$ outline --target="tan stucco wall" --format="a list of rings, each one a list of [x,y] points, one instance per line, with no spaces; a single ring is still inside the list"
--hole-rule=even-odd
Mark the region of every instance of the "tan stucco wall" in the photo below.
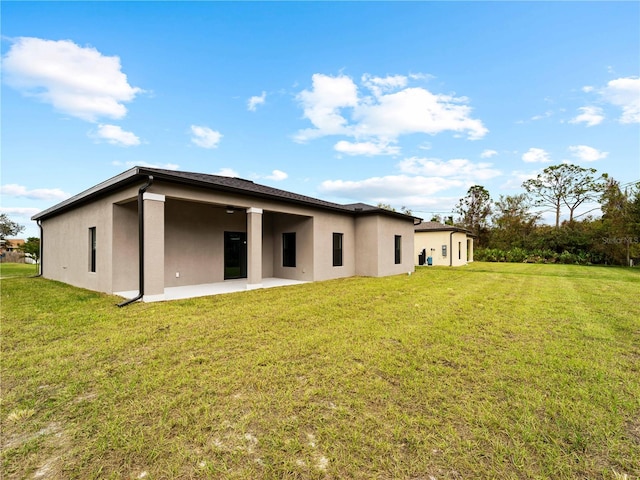
[[[42,264],[44,277],[93,290],[112,293],[112,276],[114,241],[118,241],[122,237],[113,235],[114,203],[122,202],[135,197],[136,188],[132,187],[105,197],[99,201],[83,205],[66,212],[62,215],[46,219],[42,222],[43,234],[43,249]],[[97,244],[96,255],[96,273],[89,271],[90,248],[89,243],[89,231],[90,227],[96,227]],[[115,215],[120,220],[127,216],[125,211]],[[120,244],[116,243],[115,248],[119,248]]]
[[[138,252],[139,248],[138,233],[138,224],[137,201],[133,200],[124,204],[113,204],[113,256],[112,268],[113,276],[113,292],[128,291],[137,290],[139,286],[138,276],[139,264]]]
[[[209,191],[187,186],[156,182],[146,192],[156,200],[144,200],[148,215],[145,221],[147,251],[145,261],[146,284],[152,291],[144,294],[159,295],[165,287],[221,282],[224,278],[224,231],[247,232],[247,208],[262,209],[262,278],[276,277],[310,281],[353,276],[383,276],[413,271],[414,236],[412,220],[372,215],[360,217],[268,199],[252,198],[229,193]],[[86,288],[111,293],[138,289],[138,234],[137,191],[139,184],[44,221],[44,276]],[[296,232],[296,267],[282,267],[282,233]],[[97,233],[97,273],[89,273],[89,228],[95,226]],[[333,232],[343,234],[343,266],[333,267]],[[394,235],[402,235],[402,264],[394,264]],[[226,214],[227,206],[234,206],[234,213]]]
[[[315,280],[322,280],[354,276],[356,263],[355,254],[355,218],[350,216],[341,215],[330,213],[321,213],[314,218],[314,264]],[[343,236],[343,266],[333,266],[333,233],[341,233]]]
[[[414,227],[412,222],[394,218],[374,215],[359,217],[356,221],[356,274],[364,276],[385,276],[413,272],[414,266],[412,253],[414,249]],[[401,264],[395,264],[395,235],[401,236]]]
[[[454,232],[450,242],[450,231],[434,231],[432,232],[415,232],[415,242],[414,257],[415,265],[419,264],[419,255],[425,248],[427,257],[432,256],[433,260],[433,265],[440,266],[462,266],[473,260],[467,258],[467,239],[473,240],[463,232]],[[442,245],[446,245],[447,252],[447,256],[443,258],[442,251]],[[435,249],[432,253],[431,248]]]

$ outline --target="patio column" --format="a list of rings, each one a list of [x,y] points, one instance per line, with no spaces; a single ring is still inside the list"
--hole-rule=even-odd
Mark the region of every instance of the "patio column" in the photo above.
[[[165,261],[164,257],[165,249],[164,243],[165,215],[165,196],[163,195],[146,192],[143,194],[144,208],[144,294],[143,301],[155,301],[164,300],[164,265]]]
[[[263,209],[251,207],[247,209],[247,285],[247,289],[251,289],[262,288],[262,217]]]

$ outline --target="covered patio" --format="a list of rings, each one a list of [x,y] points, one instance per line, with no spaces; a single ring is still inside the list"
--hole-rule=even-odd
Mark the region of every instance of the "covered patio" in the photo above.
[[[191,285],[172,287],[166,287],[164,291],[164,299],[157,296],[144,296],[143,301],[149,303],[157,301],[185,299],[246,291],[253,289],[245,277],[240,279],[226,280],[222,282],[195,285]],[[308,283],[303,281],[279,278],[263,278],[261,288],[269,288]],[[138,296],[138,289],[133,291],[115,292],[114,294],[122,297],[126,299],[130,299]]]

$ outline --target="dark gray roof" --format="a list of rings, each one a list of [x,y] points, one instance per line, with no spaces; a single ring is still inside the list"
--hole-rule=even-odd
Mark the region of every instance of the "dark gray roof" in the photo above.
[[[260,198],[274,199],[306,206],[332,210],[356,215],[376,213],[404,218],[418,218],[400,213],[387,210],[361,203],[342,205],[259,184],[252,181],[239,178],[190,172],[177,171],[146,167],[135,167],[114,177],[33,216],[32,220],[39,220],[56,215],[79,204],[87,202],[105,194],[129,185],[137,183],[143,184],[150,174],[155,179],[175,183],[183,183],[208,189],[238,193]]]
[[[452,225],[448,225],[437,222],[430,221],[428,222],[423,222],[415,226],[415,232],[444,231],[451,231],[465,233],[471,236],[472,232],[465,228],[459,227]]]

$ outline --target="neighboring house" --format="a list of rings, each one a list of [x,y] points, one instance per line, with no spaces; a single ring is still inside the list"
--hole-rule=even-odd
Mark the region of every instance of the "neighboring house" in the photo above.
[[[265,186],[243,179],[142,167],[135,167],[34,216],[41,228],[41,273],[45,277],[93,290],[110,293],[136,291],[147,301],[164,300],[165,288],[221,282],[231,279],[246,278],[247,288],[260,288],[265,278],[313,281],[355,276],[383,276],[413,272],[414,266],[414,217],[363,204],[341,205]]]
[[[19,239],[7,238],[0,241],[0,252],[7,252],[20,251],[21,247],[23,247],[25,243],[25,239]]]
[[[438,222],[424,222],[415,226],[414,249],[415,247],[415,259],[416,265],[427,265],[430,257],[432,265],[447,266],[461,266],[473,261],[473,236],[470,231],[462,228],[449,225],[442,224]]]

